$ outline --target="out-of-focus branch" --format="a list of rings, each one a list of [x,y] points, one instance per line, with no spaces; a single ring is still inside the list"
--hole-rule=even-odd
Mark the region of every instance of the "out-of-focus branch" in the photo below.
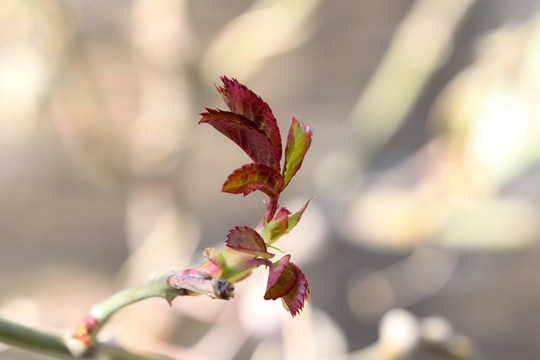
[[[385,54],[375,70],[372,77],[349,114],[345,127],[348,140],[343,146],[325,157],[319,164],[317,171],[320,175],[318,179],[319,193],[331,203],[345,199],[357,190],[366,166],[387,143],[405,121],[435,72],[439,68],[453,48],[453,37],[475,0],[417,0],[397,28]],[[347,174],[340,177],[331,174]]]
[[[362,147],[360,154],[371,153],[383,146],[395,132],[409,113],[431,77],[452,48],[453,44],[453,35],[475,0],[444,1],[432,0],[418,0],[398,28],[388,50],[363,94],[358,101],[350,115],[350,120],[355,129],[355,143]]]
[[[393,309],[385,314],[379,323],[379,340],[374,344],[351,354],[346,357],[347,360],[396,360],[417,359],[420,355],[431,354],[439,354],[441,359],[458,360],[482,360],[482,356],[472,340],[454,330],[452,326],[446,319],[434,316],[418,319],[406,310],[400,309]]]
[[[201,76],[208,85],[213,84],[216,78],[222,74],[233,74],[240,79],[246,78],[258,69],[263,61],[271,57],[289,50],[297,46],[307,39],[310,34],[310,28],[309,21],[322,2],[318,0],[301,0],[297,1],[279,0],[258,0],[245,12],[230,22],[219,32],[206,51],[201,60]],[[275,26],[278,22],[280,26]]]

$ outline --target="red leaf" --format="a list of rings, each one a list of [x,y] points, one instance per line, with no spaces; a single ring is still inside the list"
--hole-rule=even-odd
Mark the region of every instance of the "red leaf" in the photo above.
[[[262,257],[266,259],[274,257],[274,254],[268,253],[266,245],[262,237],[252,228],[245,226],[242,227],[238,226],[228,232],[226,243],[228,247],[238,251]]]
[[[293,117],[289,131],[285,153],[285,163],[283,172],[284,178],[284,186],[285,188],[296,173],[302,164],[304,157],[311,144],[313,133],[309,126],[305,124],[297,118]]]
[[[283,179],[280,173],[270,167],[260,164],[248,164],[234,171],[227,179],[222,188],[223,192],[238,194],[239,193],[246,195],[256,190],[260,190],[267,194],[271,198],[276,198],[281,191],[283,183]]]
[[[280,131],[275,118],[269,105],[265,102],[257,95],[235,79],[230,79],[222,75],[221,80],[225,86],[217,88],[229,109],[233,112],[241,114],[254,123],[261,130],[265,133],[270,140],[275,150],[277,158],[278,166],[274,168],[279,171],[279,162],[281,158],[282,150]]]
[[[284,305],[293,317],[298,314],[303,307],[306,300],[309,300],[309,296],[310,292],[308,283],[303,273],[294,263],[290,262],[290,255],[286,255],[270,266],[270,269],[266,292],[264,298],[267,300],[275,300],[282,297]]]
[[[290,255],[285,255],[279,260],[271,265],[270,268],[266,292],[264,296],[266,300],[274,300],[288,294],[294,287],[297,280],[297,275],[293,267],[289,266]]]
[[[242,148],[255,163],[267,165],[279,171],[280,164],[281,152],[277,155],[275,149],[268,136],[251,121],[243,116],[232,112],[208,109],[206,113],[201,113],[202,118],[199,123],[207,123],[213,126],[217,130],[229,138]]]
[[[278,203],[279,197],[279,193],[278,196],[273,198],[271,196],[271,200],[268,204],[267,202],[263,200],[267,210],[265,216],[264,214],[264,218],[266,221],[271,220],[277,209],[279,205]]]
[[[293,263],[289,263],[288,267],[294,268],[297,276],[297,280],[292,290],[286,295],[282,299],[288,310],[293,317],[299,313],[302,309],[306,300],[309,301],[309,296],[310,292],[308,283],[302,271]]]

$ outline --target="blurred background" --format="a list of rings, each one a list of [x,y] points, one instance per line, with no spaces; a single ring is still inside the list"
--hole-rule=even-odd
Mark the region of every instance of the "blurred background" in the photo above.
[[[339,0],[266,0],[60,1],[3,0],[0,4],[0,316],[27,324],[68,329],[96,303],[113,292],[165,272],[200,265],[206,246],[222,248],[228,230],[237,225],[256,226],[264,198],[256,193],[245,198],[218,192],[229,172],[250,161],[240,149],[209,126],[196,126],[204,107],[225,108],[214,87],[220,75],[238,78],[270,104],[285,138],[293,114],[311,125],[315,138],[303,166],[281,199],[293,212],[315,195],[299,226],[278,244],[304,270],[311,287],[311,302],[293,321],[278,302],[263,301],[266,273],[262,268],[237,286],[236,297],[227,303],[202,297],[176,299],[170,308],[163,299],[148,300],[120,311],[101,334],[131,349],[154,352],[178,359],[510,359],[538,359],[540,352],[540,189],[540,4],[534,0]],[[0,345],[1,359],[49,359],[44,356]]]

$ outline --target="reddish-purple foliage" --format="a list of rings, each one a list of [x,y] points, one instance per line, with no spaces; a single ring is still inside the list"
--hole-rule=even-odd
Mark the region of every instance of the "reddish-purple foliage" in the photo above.
[[[260,234],[255,230],[246,226],[237,226],[228,233],[226,244],[228,247],[238,251],[243,252],[268,259],[274,257],[274,254],[268,253],[266,244]]]
[[[283,178],[279,172],[265,165],[252,163],[245,165],[231,173],[223,185],[222,190],[224,192],[237,194],[241,192],[244,196],[256,190],[260,190],[266,194],[271,198],[277,197],[283,186]]]
[[[217,88],[225,102],[227,106],[232,112],[240,114],[251,120],[261,130],[265,133],[273,145],[277,159],[278,165],[277,169],[279,172],[279,162],[281,159],[282,149],[280,132],[275,118],[269,105],[265,102],[257,95],[235,79],[231,80],[222,75],[221,79],[225,86]]]
[[[224,85],[217,88],[230,111],[206,109],[199,123],[207,123],[236,143],[252,159],[253,163],[245,165],[231,173],[223,185],[222,192],[247,195],[252,192],[258,190],[266,194],[270,201],[265,202],[267,209],[259,226],[255,229],[246,226],[236,227],[228,234],[226,244],[228,248],[220,254],[216,253],[208,254],[209,262],[204,265],[217,274],[232,281],[237,281],[249,275],[252,268],[262,265],[270,266],[267,288],[264,298],[268,300],[281,298],[288,311],[294,316],[301,310],[310,293],[308,283],[303,273],[294,263],[290,262],[290,255],[286,255],[276,262],[269,261],[275,255],[268,252],[268,247],[295,227],[309,203],[294,214],[284,207],[279,208],[279,197],[301,166],[306,153],[310,146],[313,134],[311,128],[296,117],[292,118],[286,143],[283,171],[280,165],[283,151],[279,127],[270,107],[257,95],[235,79],[230,79],[224,76],[220,78]]]
[[[230,112],[217,110],[207,109],[207,113],[202,113],[202,118],[199,123],[207,123],[235,142],[238,146],[242,148],[255,163],[269,166],[279,171],[279,165],[280,159],[275,149],[266,134],[259,129],[249,120],[241,115]]]

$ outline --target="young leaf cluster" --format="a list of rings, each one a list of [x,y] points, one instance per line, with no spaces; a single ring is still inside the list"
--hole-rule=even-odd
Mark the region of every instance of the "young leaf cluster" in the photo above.
[[[266,211],[257,227],[239,226],[232,229],[227,236],[226,247],[222,252],[213,249],[207,249],[207,262],[198,268],[214,277],[220,277],[233,282],[239,281],[249,275],[253,269],[261,265],[269,266],[269,273],[266,292],[263,298],[274,300],[281,298],[286,309],[294,316],[301,310],[310,293],[307,280],[301,270],[290,259],[289,253],[274,261],[275,254],[268,251],[278,239],[292,230],[297,224],[308,205],[309,201],[299,210],[294,213],[279,205],[280,195],[300,168],[313,136],[311,129],[296,117],[292,118],[284,153],[283,167],[281,166],[283,149],[280,131],[271,109],[259,96],[235,79],[224,77],[220,77],[224,85],[217,88],[229,110],[206,109],[199,123],[209,124],[234,142],[251,158],[252,162],[233,171],[228,177],[222,187],[222,192],[247,195],[255,191],[260,191],[268,196],[268,202],[265,201]]]

